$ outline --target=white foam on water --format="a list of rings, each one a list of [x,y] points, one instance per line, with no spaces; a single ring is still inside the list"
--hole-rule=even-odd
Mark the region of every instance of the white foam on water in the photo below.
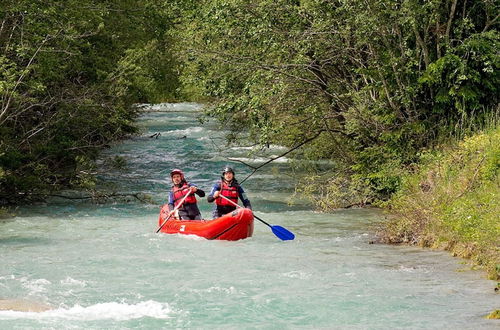
[[[79,305],[69,308],[62,308],[41,312],[0,311],[0,320],[19,319],[61,319],[74,320],[89,321],[110,319],[120,321],[148,317],[160,319],[173,318],[172,314],[179,314],[175,311],[166,303],[162,303],[150,300],[135,304],[131,304],[114,302],[103,303],[92,305],[87,307],[83,307]]]
[[[235,150],[258,150],[256,151],[263,149],[259,146],[235,146],[228,149]],[[270,145],[270,146],[262,150],[265,152],[266,151],[272,151],[287,150],[288,148],[284,146],[276,145]]]
[[[211,137],[209,136],[203,136],[198,138],[197,137],[197,141],[204,141],[211,140]]]
[[[255,158],[235,157],[231,157],[231,160],[236,161],[240,161],[246,163],[263,163],[268,161],[272,158],[277,157],[277,155],[270,155],[270,158],[263,158],[259,157]],[[285,157],[281,157],[281,158],[276,159],[272,162],[277,163],[287,163],[289,159]]]
[[[404,265],[393,266],[392,268],[387,270],[388,272],[405,273],[419,273],[426,274],[432,272],[426,267],[425,267],[418,265],[412,265],[408,266]]]
[[[46,292],[47,288],[46,287],[52,284],[51,282],[45,279],[36,279],[32,280],[27,278],[28,277],[21,277],[19,280],[24,288],[30,290],[30,294],[34,294]]]
[[[143,105],[143,106],[146,110],[153,111],[198,111],[202,109],[203,105],[196,103],[184,102],[186,103],[164,103],[149,105]]]
[[[182,237],[184,239],[188,239],[197,241],[202,240],[206,240],[206,238],[192,234],[182,234],[178,233],[176,234],[172,234],[178,237]]]
[[[60,281],[60,283],[64,285],[68,285],[84,287],[87,285],[85,281],[82,281],[74,279],[70,277],[68,277],[65,279]]]
[[[147,124],[151,124],[156,125],[163,123],[166,125],[169,123],[174,122],[181,122],[192,121],[192,117],[191,117],[179,115],[178,116],[166,118],[157,118],[151,119],[151,117],[146,117],[143,123],[147,125]]]
[[[210,287],[206,289],[190,289],[187,291],[200,294],[201,293],[218,293],[233,294],[237,294],[238,292],[239,291],[232,286],[231,286],[227,288],[215,286],[214,287]]]
[[[180,129],[167,131],[163,131],[161,132],[162,136],[177,135],[187,135],[195,133],[198,133],[204,130],[204,128],[202,127],[193,127],[185,129]]]
[[[231,150],[253,150],[256,148],[252,146],[240,146],[236,147],[237,146],[229,148]]]
[[[283,273],[282,276],[290,278],[305,279],[309,279],[312,275],[312,274],[301,271],[289,271],[291,272]]]

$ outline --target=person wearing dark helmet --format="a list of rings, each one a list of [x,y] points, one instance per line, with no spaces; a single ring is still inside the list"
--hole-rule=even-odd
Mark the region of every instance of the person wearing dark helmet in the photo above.
[[[213,212],[213,217],[214,219],[231,212],[235,210],[236,206],[220,196],[223,196],[236,203],[238,202],[238,197],[243,203],[244,207],[251,209],[251,204],[245,193],[244,189],[239,185],[237,179],[236,181],[234,170],[230,167],[226,166],[222,173],[221,180],[215,183],[207,198],[207,202],[211,203],[215,201]]]
[[[174,209],[189,192],[192,192],[185,200],[183,204],[179,207],[178,212],[179,218],[183,220],[201,220],[201,214],[198,208],[195,194],[201,197],[205,197],[205,192],[193,184],[187,182],[182,171],[178,169],[175,169],[171,171],[170,175],[173,185],[169,195],[168,201],[170,216]]]

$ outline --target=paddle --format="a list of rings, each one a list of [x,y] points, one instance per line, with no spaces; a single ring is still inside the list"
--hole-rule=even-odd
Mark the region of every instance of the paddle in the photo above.
[[[262,219],[258,217],[254,214],[254,217],[263,223],[271,228],[273,233],[279,238],[282,240],[293,240],[296,236],[291,232],[285,228],[280,226],[275,225],[271,225]],[[223,198],[239,208],[243,208],[241,206],[229,199],[224,196],[220,195],[218,196],[222,198]]]
[[[183,198],[179,203],[174,209],[171,213],[160,226],[156,231],[157,234],[162,228],[165,224],[175,212],[175,211],[181,207],[185,200],[191,193],[191,191],[189,191]]]

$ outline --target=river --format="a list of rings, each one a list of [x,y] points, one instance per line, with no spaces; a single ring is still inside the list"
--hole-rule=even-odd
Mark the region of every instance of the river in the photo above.
[[[371,244],[376,226],[385,218],[377,209],[350,209],[327,214],[314,212],[303,202],[289,203],[294,187],[284,160],[265,167],[242,184],[252,202],[255,214],[269,223],[285,227],[297,235],[294,241],[280,241],[264,223],[256,221],[253,237],[235,242],[207,240],[189,236],[156,234],[158,212],[170,186],[169,170],[178,167],[185,171],[186,177],[208,193],[226,163],[236,168],[236,177],[241,180],[252,170],[237,161],[228,161],[227,157],[253,163],[247,148],[224,149],[223,133],[213,124],[196,121],[200,105],[186,103],[154,105],[140,117],[142,134],[104,151],[99,164],[100,179],[111,189],[123,193],[141,193],[150,195],[155,203],[145,204],[131,197],[100,204],[55,198],[46,203],[18,209],[16,218],[0,222],[1,269],[0,274],[0,299],[17,299],[49,305],[53,309],[42,312],[0,311],[0,329],[97,329],[236,328],[292,329],[309,328],[390,329],[499,329],[499,320],[488,320],[483,317],[499,306],[493,282],[486,280],[484,272],[470,270],[467,265],[443,252],[414,247]],[[204,199],[198,202],[204,218],[211,218],[211,205]],[[119,170],[109,165],[117,156],[126,161]],[[283,152],[279,147],[271,147],[271,155]]]

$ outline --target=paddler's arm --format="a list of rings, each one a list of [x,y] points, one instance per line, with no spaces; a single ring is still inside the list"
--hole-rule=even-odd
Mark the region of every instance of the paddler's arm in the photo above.
[[[240,186],[238,186],[238,193],[239,197],[243,204],[245,208],[252,209],[251,204],[245,193],[243,188]]]
[[[199,188],[195,185],[193,184],[189,184],[191,189],[191,192],[196,194],[200,197],[205,197],[205,192]]]
[[[174,201],[173,192],[169,192],[168,202],[169,210],[170,211],[172,211],[174,208]]]
[[[215,183],[210,192],[207,198],[207,201],[210,203],[214,202],[214,200],[218,197],[218,193],[220,193],[220,185],[219,183]]]
[[[198,188],[197,187],[197,191],[195,193],[200,197],[205,197],[205,195],[206,195],[204,191]]]

